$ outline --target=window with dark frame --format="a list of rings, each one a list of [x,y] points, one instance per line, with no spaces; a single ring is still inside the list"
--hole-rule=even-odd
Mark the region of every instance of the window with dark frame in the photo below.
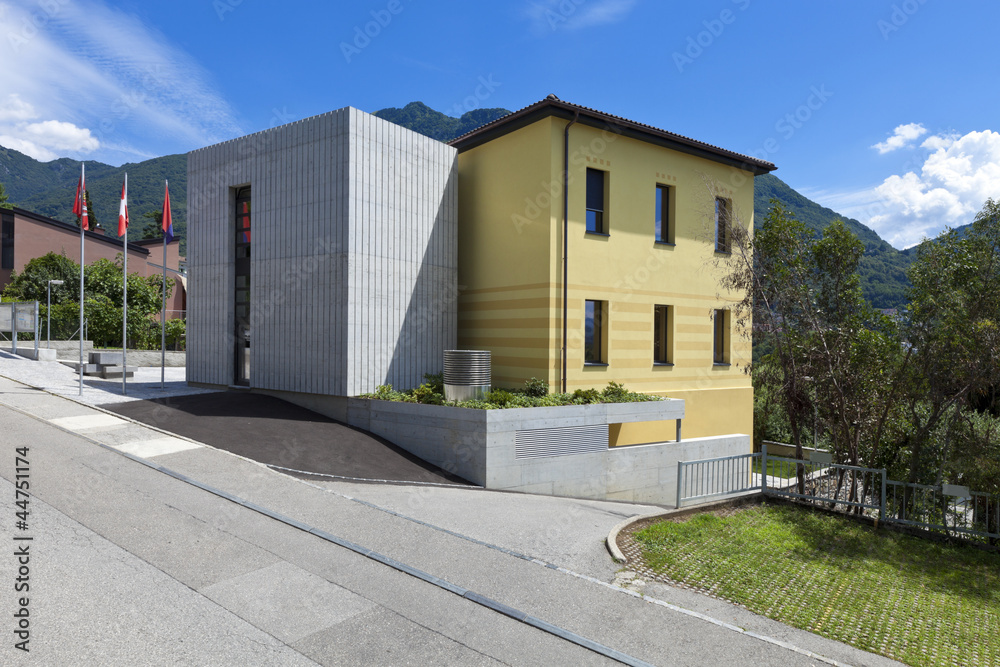
[[[713,362],[717,364],[728,364],[728,350],[726,350],[728,321],[727,311],[720,309],[716,309],[713,316],[714,322]]]
[[[672,357],[670,349],[670,333],[671,307],[664,305],[656,305],[654,308],[654,356],[653,360],[655,364],[672,364]]]
[[[238,188],[235,193],[235,219],[234,240],[235,260],[234,309],[235,332],[234,343],[234,384],[245,386],[250,385],[250,359],[252,340],[250,313],[251,307],[251,246],[252,192],[250,186]]]
[[[715,200],[716,243],[716,252],[722,252],[727,253],[731,251],[729,229],[731,217],[731,200],[724,198],[718,196]]]
[[[660,243],[674,244],[674,236],[674,221],[670,214],[671,190],[671,186],[657,185],[656,190],[655,213],[655,240]]]
[[[0,269],[14,269],[14,216],[6,213],[2,215],[2,223],[0,223]]]
[[[587,232],[602,234],[606,234],[607,230],[605,222],[605,172],[596,169],[588,168],[586,172],[586,216]]]
[[[585,300],[585,363],[596,364],[604,363],[603,332],[603,301]]]

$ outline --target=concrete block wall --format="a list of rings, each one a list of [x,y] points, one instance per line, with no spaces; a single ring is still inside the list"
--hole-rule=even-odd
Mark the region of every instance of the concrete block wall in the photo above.
[[[350,398],[318,398],[278,393],[274,394],[379,435],[427,461],[485,488],[572,497],[621,500],[671,505],[676,501],[677,462],[734,455],[750,452],[750,436],[739,434],[607,449],[599,452],[518,459],[515,450],[516,432],[522,430],[680,418],[684,413],[683,401],[675,400],[656,403],[571,406],[490,411]]]
[[[455,149],[355,109],[346,108],[195,151],[188,155],[189,255],[188,380],[195,383],[226,386],[233,383],[234,189],[247,185],[252,187],[251,324],[250,385],[256,389],[343,396],[374,390],[379,383],[407,387],[419,385],[424,372],[440,371],[443,350],[455,346],[457,287]]]

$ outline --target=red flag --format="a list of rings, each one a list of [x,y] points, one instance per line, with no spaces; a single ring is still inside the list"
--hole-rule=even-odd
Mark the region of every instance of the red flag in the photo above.
[[[165,187],[165,197],[162,214],[162,228],[165,239],[168,244],[174,239],[174,233],[172,223],[172,218],[170,209],[169,192],[168,183]]]
[[[78,184],[74,201],[73,209],[73,213],[78,217],[78,222],[82,214],[81,196],[83,181],[82,174],[79,180],[78,178]]]
[[[126,234],[128,226],[128,213],[126,197],[127,197],[126,186],[127,181],[123,181],[118,222],[118,236],[123,236]]]
[[[78,222],[80,222],[84,230],[89,230],[89,222],[86,203],[86,191],[84,171],[84,166],[81,161],[81,175],[79,180],[73,207],[73,212],[78,218]]]

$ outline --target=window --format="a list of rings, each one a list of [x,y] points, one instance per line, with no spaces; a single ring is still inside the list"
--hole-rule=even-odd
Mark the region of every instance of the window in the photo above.
[[[246,386],[250,384],[250,368],[252,339],[251,322],[251,236],[252,198],[251,187],[241,187],[235,191],[235,231],[233,240],[235,253],[234,315],[235,327],[234,350],[234,384]]]
[[[655,364],[672,364],[673,358],[671,346],[672,343],[671,328],[673,318],[672,313],[673,307],[665,305],[656,305],[654,308],[654,356],[653,360]]]
[[[0,269],[14,269],[14,216],[6,213],[2,215],[2,224],[0,224]]]
[[[671,202],[671,187],[662,185],[657,185],[656,190],[655,213],[655,242],[673,244],[674,242],[674,228],[673,217],[670,210]]]
[[[731,217],[731,200],[719,197],[715,201],[716,252],[720,252],[729,253],[731,249],[729,229]]]
[[[588,168],[586,174],[586,213],[587,233],[607,234],[607,229],[605,218],[605,172],[599,170]]]
[[[730,361],[729,348],[730,336],[729,332],[730,326],[730,314],[729,310],[717,309],[713,313],[714,327],[713,358],[714,364],[728,365]]]
[[[605,341],[604,301],[585,300],[585,353],[584,360],[586,364],[605,364]]]

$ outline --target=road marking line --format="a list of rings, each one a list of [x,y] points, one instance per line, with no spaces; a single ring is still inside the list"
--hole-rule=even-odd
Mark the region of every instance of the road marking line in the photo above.
[[[127,426],[130,422],[105,414],[93,414],[89,415],[51,419],[47,421],[62,428],[72,431],[121,428]]]
[[[159,438],[148,440],[136,441],[118,445],[111,445],[117,450],[146,459],[200,448],[201,446],[189,441],[176,438]]]

